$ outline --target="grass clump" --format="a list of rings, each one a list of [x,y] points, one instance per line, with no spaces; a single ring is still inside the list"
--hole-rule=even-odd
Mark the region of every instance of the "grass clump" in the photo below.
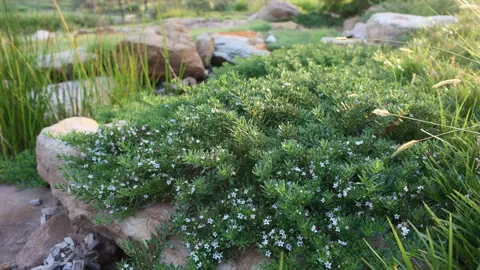
[[[28,187],[45,186],[46,182],[38,175],[37,168],[36,158],[35,151],[27,150],[12,158],[2,159],[0,157],[0,184],[8,184],[15,185],[21,187]]]

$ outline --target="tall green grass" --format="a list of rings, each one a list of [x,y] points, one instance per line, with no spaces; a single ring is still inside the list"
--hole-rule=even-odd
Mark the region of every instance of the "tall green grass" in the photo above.
[[[16,155],[27,149],[34,149],[36,137],[43,128],[69,116],[95,116],[99,107],[119,104],[140,92],[154,93],[156,82],[148,79],[148,65],[146,55],[140,56],[140,61],[133,61],[139,57],[130,53],[124,48],[115,46],[121,38],[109,36],[94,35],[87,41],[73,35],[66,19],[57,5],[56,15],[60,18],[64,34],[45,41],[35,41],[23,32],[22,25],[16,22],[16,14],[8,14],[2,18],[2,24],[5,30],[1,37],[0,54],[0,152],[3,160]],[[71,64],[60,68],[40,66],[38,61],[38,57],[46,57],[52,62],[54,58],[49,58],[65,48],[74,52],[74,58]],[[79,53],[83,47],[92,55],[87,61],[82,61]],[[68,91],[58,88],[59,86],[68,87]]]

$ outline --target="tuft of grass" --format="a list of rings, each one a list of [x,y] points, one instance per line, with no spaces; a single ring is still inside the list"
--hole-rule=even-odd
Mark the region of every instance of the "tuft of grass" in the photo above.
[[[34,151],[30,150],[26,150],[14,157],[3,159],[5,158],[0,158],[0,184],[8,184],[15,185],[21,187],[30,187],[45,186],[46,182],[38,175],[37,169],[36,156]]]

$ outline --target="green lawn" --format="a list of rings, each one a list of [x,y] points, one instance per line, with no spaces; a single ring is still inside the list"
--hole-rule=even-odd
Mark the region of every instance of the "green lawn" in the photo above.
[[[337,36],[341,33],[337,30],[332,28],[321,28],[317,29],[308,29],[304,31],[299,31],[281,30],[273,32],[273,34],[278,41],[275,43],[268,44],[269,50],[274,50],[282,48],[290,48],[294,45],[302,45],[320,42],[321,39],[326,36]]]

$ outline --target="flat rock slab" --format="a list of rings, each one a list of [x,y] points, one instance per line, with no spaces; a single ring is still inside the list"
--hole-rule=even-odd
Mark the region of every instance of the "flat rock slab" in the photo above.
[[[41,209],[48,207],[55,207],[58,201],[52,196],[49,188],[40,188],[18,189],[12,186],[0,185],[0,264],[5,263],[12,263],[15,256],[24,246],[32,232],[37,229],[40,225]],[[29,204],[32,199],[38,199],[42,200],[42,205],[38,206],[33,206]]]

